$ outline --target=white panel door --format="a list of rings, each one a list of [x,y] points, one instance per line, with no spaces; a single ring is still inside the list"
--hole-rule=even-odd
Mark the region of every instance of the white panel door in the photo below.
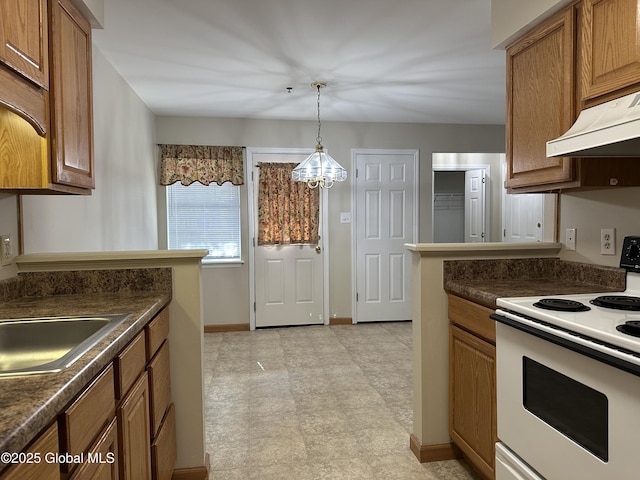
[[[254,252],[255,306],[255,327],[283,326],[323,324],[323,266],[322,231],[320,231],[320,244],[261,246],[255,245]],[[298,163],[306,158],[307,154],[254,154],[252,156],[254,179],[253,183],[254,193],[254,221],[257,226],[257,211],[259,162],[293,162]]]
[[[475,169],[465,171],[465,243],[477,243],[485,241],[485,173],[484,169]]]
[[[417,151],[374,151],[354,151],[354,161],[356,173],[355,184],[355,242],[354,246],[356,302],[355,317],[357,322],[411,320],[411,256],[404,246],[407,243],[415,243],[417,235],[415,217],[416,211]]]
[[[544,213],[544,202],[545,196],[541,194],[505,194],[504,199],[505,217],[504,242],[531,242],[542,241],[543,237]]]

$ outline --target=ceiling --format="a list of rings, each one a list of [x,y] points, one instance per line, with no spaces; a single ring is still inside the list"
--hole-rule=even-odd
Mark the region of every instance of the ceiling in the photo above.
[[[386,122],[504,124],[505,110],[505,53],[490,48],[490,0],[105,0],[105,29],[93,31],[95,45],[156,115],[316,120],[316,91],[310,84],[315,81],[327,82],[327,87],[321,90],[321,120]]]

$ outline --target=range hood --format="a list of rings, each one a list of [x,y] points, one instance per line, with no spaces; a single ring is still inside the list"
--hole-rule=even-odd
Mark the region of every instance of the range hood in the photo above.
[[[548,157],[564,156],[571,157],[640,157],[640,91],[584,110],[580,114],[573,126],[564,134],[558,138],[547,142],[546,152]]]

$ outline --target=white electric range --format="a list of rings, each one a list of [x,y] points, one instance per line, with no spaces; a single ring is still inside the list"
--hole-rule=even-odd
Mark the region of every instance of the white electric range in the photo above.
[[[496,480],[529,479],[563,480],[572,478],[600,480],[604,478],[628,479],[637,477],[636,449],[640,441],[640,296],[640,237],[625,237],[619,266],[627,270],[625,291],[538,297],[501,298],[497,300],[498,309],[492,317],[496,320],[496,349],[498,438],[502,441],[496,447]]]

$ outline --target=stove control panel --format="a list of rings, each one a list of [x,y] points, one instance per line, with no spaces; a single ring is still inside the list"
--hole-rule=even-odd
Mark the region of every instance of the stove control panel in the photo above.
[[[640,271],[640,237],[636,236],[629,236],[624,238],[620,262],[620,267],[632,271]]]

